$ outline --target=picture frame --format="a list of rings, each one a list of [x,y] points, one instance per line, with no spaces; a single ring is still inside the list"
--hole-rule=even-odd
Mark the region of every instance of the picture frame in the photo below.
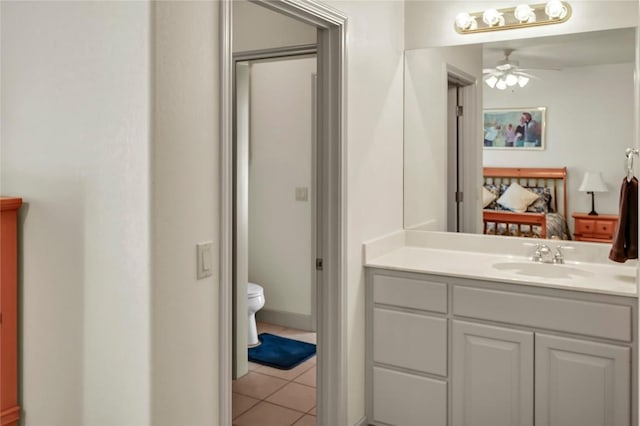
[[[544,150],[546,146],[546,107],[523,107],[517,108],[485,109],[483,115],[483,123],[484,135],[483,148],[490,150],[494,149],[505,150]]]

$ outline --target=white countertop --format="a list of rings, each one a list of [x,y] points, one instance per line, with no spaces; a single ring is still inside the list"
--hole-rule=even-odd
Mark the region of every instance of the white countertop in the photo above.
[[[631,297],[637,297],[636,272],[635,262],[631,264],[618,264],[609,261],[600,263],[565,260],[565,264],[542,264],[534,262],[528,257],[495,253],[493,249],[479,252],[394,244],[386,250],[377,250],[373,256],[365,256],[365,266],[393,270],[434,274],[455,277],[486,280],[497,282],[544,287]],[[570,258],[572,254],[566,253],[565,258]]]

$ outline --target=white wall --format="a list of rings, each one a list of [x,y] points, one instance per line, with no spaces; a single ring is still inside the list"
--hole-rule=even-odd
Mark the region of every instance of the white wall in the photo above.
[[[347,31],[347,73],[348,77],[347,96],[348,109],[347,136],[348,163],[347,188],[347,221],[345,225],[348,247],[346,255],[347,279],[347,343],[348,425],[354,425],[364,417],[364,366],[365,332],[364,277],[362,263],[362,242],[377,236],[383,235],[402,228],[402,164],[403,148],[402,133],[404,3],[399,1],[332,1],[328,3],[348,16]]]
[[[567,186],[568,218],[572,212],[589,212],[591,208],[591,197],[585,193],[578,192],[585,171],[600,171],[610,192],[595,194],[596,212],[618,214],[619,186],[626,172],[624,152],[626,148],[634,146],[634,63],[569,68],[559,71],[546,71],[538,70],[534,73],[540,78],[533,80],[526,87],[517,89],[513,92],[485,89],[484,94],[484,108],[515,108],[546,106],[546,149],[541,151],[505,150],[483,150],[484,166],[568,167]]]
[[[404,146],[404,227],[409,228],[418,228],[436,231],[447,231],[447,201],[446,190],[449,177],[447,170],[447,65],[451,65],[479,81],[482,79],[482,45],[447,48],[419,49],[405,52]],[[475,105],[476,111],[480,111],[482,87],[479,87]],[[468,154],[472,157],[476,156],[477,147],[467,147]],[[467,203],[471,204],[475,197],[468,193]],[[475,119],[468,111],[464,118]],[[468,174],[474,174],[478,170],[468,170]]]
[[[153,227],[154,233],[153,338],[152,425],[210,425],[216,423],[218,412],[218,317],[219,267],[218,262],[219,240],[219,80],[219,4],[215,2],[163,2],[155,2],[155,39],[152,47],[155,56],[153,174]],[[207,240],[214,241],[213,276],[196,281],[196,243]]]
[[[457,14],[461,12],[478,12],[490,7],[495,8],[514,7],[514,1],[458,1],[436,0],[412,0],[406,2],[406,12],[405,41],[407,49],[426,47],[483,43],[502,40],[537,37],[618,28],[625,28],[637,25],[638,19],[638,0],[571,0],[572,14],[569,20],[561,24],[519,29],[515,31],[497,31],[472,34],[457,34],[453,24]]]
[[[316,43],[317,32],[316,28],[270,10],[262,6],[251,3],[246,0],[233,0],[233,51],[238,52]]]
[[[313,124],[312,74],[316,72],[316,57],[251,63],[251,74],[249,192],[249,280],[264,287],[266,301],[264,310],[294,313],[311,316],[312,241],[311,216],[311,201],[315,195],[312,190],[312,160],[311,156]],[[308,188],[308,201],[296,201],[295,194],[296,187]]]
[[[25,425],[149,425],[150,353],[149,348],[150,282],[150,186],[149,135],[150,89],[150,4],[146,2],[1,2],[2,69],[1,194],[22,196],[20,250],[20,396]]]

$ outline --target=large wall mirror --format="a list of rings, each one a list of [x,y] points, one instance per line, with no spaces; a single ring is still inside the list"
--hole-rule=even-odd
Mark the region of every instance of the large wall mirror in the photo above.
[[[407,50],[405,57],[405,131],[404,226],[409,229],[563,238],[576,239],[576,215],[590,213],[593,198],[586,190],[595,188],[594,199],[599,219],[617,215],[620,185],[626,172],[625,149],[635,145],[634,79],[636,27],[496,42],[486,44]],[[484,82],[487,74],[506,67],[517,70],[506,89],[492,88]],[[512,213],[524,210],[524,216],[512,215],[503,223],[500,211],[508,209]],[[498,213],[497,218],[484,213],[488,210]],[[435,105],[447,105],[446,110]],[[497,222],[485,222],[488,218]]]

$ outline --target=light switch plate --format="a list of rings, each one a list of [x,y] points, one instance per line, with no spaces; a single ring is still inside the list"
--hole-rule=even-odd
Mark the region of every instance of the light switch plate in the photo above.
[[[208,241],[208,242],[197,243],[197,279],[202,279],[211,276],[213,273],[212,269],[213,257],[213,251],[212,242]]]

